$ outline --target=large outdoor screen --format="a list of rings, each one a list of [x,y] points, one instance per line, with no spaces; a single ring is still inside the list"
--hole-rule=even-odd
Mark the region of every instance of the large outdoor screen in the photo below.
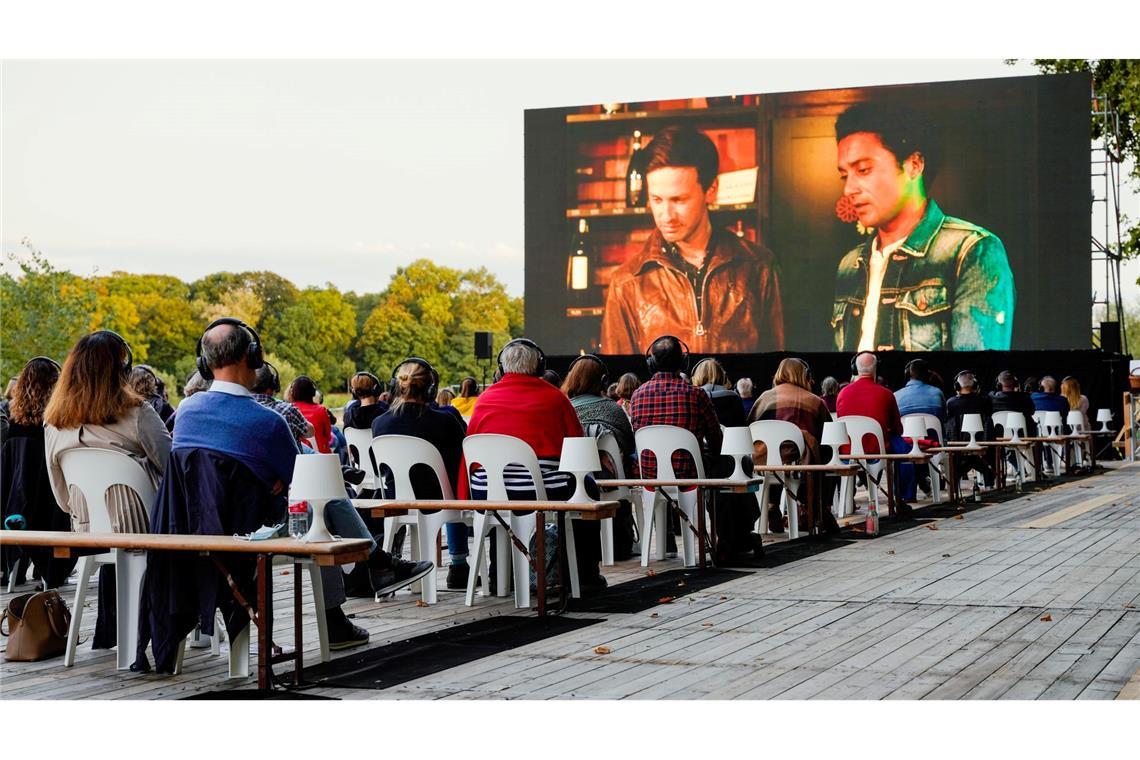
[[[694,353],[887,350],[922,351],[1088,348],[1090,340],[1090,80],[1078,74],[771,94],[686,97],[671,101],[599,104],[525,112],[526,332],[552,354],[638,354],[662,333],[680,336]]]

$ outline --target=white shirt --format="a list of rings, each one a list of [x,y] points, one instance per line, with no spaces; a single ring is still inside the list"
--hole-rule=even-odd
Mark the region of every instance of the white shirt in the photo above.
[[[900,239],[879,250],[878,245],[878,239],[877,234],[873,241],[869,262],[868,288],[861,326],[862,331],[858,346],[858,351],[873,351],[877,348],[874,343],[875,339],[882,286],[889,258],[905,242],[905,238]]]
[[[252,397],[252,392],[242,385],[226,381],[217,380],[213,380],[208,392],[217,392],[226,393],[230,395]]]

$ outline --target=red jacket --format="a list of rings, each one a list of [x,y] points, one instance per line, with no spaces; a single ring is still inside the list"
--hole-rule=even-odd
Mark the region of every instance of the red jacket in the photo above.
[[[569,399],[558,389],[541,378],[517,373],[508,373],[480,395],[467,428],[467,436],[489,433],[508,435],[521,439],[530,445],[539,459],[560,459],[564,437],[583,437],[583,428]],[[469,485],[465,459],[461,466],[458,499],[469,499]]]
[[[889,449],[891,437],[902,435],[902,423],[896,399],[891,391],[876,383],[872,378],[864,376],[846,386],[839,392],[836,402],[836,416],[857,415],[865,416],[875,419],[883,430],[884,440]],[[880,453],[871,449],[875,447],[868,439],[866,453]]]
[[[313,426],[316,432],[313,437],[316,449],[321,453],[331,453],[330,443],[332,436],[331,424],[327,410],[323,406],[306,402],[293,402],[294,405]]]

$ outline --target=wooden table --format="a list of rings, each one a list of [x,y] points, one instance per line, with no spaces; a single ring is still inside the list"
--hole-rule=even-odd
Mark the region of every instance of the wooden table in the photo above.
[[[257,554],[257,608],[255,612],[231,582],[230,587],[235,598],[246,610],[258,630],[258,689],[272,689],[272,665],[282,662],[294,661],[294,685],[301,684],[303,664],[301,597],[302,586],[299,564],[295,563],[294,578],[294,653],[272,654],[272,556],[277,555],[311,558],[320,566],[334,566],[367,560],[371,543],[366,539],[345,539],[332,542],[306,543],[292,538],[246,541],[229,536],[117,533],[75,533],[63,531],[0,531],[0,545],[52,547],[54,557],[63,558],[102,553],[112,549],[144,551],[193,552],[210,556],[224,573],[228,575],[212,554]]]
[[[565,555],[566,519],[599,520],[615,517],[620,503],[616,501],[577,502],[538,500],[483,501],[475,500],[409,500],[387,499],[353,499],[351,504],[359,510],[368,511],[371,517],[380,518],[403,516],[412,510],[428,511],[443,510],[449,511],[490,510],[506,531],[516,549],[526,556],[536,573],[537,615],[546,616],[546,611],[545,532],[542,526],[536,526],[535,549],[533,557],[527,547],[511,530],[509,526],[497,513],[505,511],[520,514],[526,514],[537,511],[556,512],[559,538],[557,547],[562,610],[567,605]]]
[[[859,462],[883,460],[886,464],[884,475],[887,481],[888,514],[893,517],[896,513],[893,485],[893,463],[908,461],[918,463],[928,463],[930,456],[924,453],[920,454],[904,453],[899,454],[887,453],[878,453],[857,455],[840,453],[839,460],[849,460]],[[860,464],[864,469],[869,480],[873,478],[864,465]]]
[[[1009,438],[1001,438],[990,441],[977,441],[977,446],[996,448],[995,486],[1003,488],[1006,486],[1006,464],[1004,458],[1004,448],[1014,448],[1021,457],[1025,456],[1021,450],[1025,448],[1032,448],[1036,445],[1023,437],[1016,441]],[[1020,479],[1017,486],[1020,488]],[[1020,474],[1020,466],[1017,470]]]
[[[707,566],[706,555],[711,542],[715,551],[716,528],[715,524],[716,498],[718,493],[754,493],[758,491],[763,481],[759,478],[750,478],[742,480],[727,478],[699,478],[669,479],[623,478],[621,479],[600,479],[596,481],[599,488],[635,487],[660,489],[665,487],[694,488],[710,495],[710,508],[712,515],[712,533],[715,541],[710,542],[705,527],[705,519],[704,508],[698,495],[697,526],[688,525],[696,535],[698,542],[698,567],[704,570]],[[682,512],[665,491],[661,491],[668,503],[677,509],[683,522],[689,522]],[[642,552],[647,551],[650,535],[642,536]],[[667,526],[659,526],[659,530],[667,530]]]
[[[961,502],[959,483],[956,466],[956,456],[966,454],[979,454],[985,451],[984,447],[963,442],[965,445],[950,445],[931,447],[924,450],[925,453],[935,454],[942,453],[947,454],[948,501],[953,504]]]
[[[858,469],[858,465],[808,464],[782,464],[780,465],[754,465],[754,472],[762,474],[769,473],[775,474],[779,483],[792,499],[795,504],[800,502],[798,495],[791,490],[783,479],[779,477],[779,473],[805,473],[807,486],[805,500],[807,504],[808,526],[809,535],[815,534],[818,528],[815,512],[815,476],[822,474],[832,474],[840,476],[847,476],[854,475]],[[767,509],[767,505],[760,505],[760,509]]]

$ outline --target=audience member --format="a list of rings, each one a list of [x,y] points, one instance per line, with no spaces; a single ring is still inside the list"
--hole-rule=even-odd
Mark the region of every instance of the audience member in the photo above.
[[[622,465],[628,477],[635,473],[636,451],[633,432],[628,416],[615,401],[601,394],[608,378],[608,370],[603,360],[593,354],[585,354],[574,359],[561,389],[570,400],[581,424],[588,434],[599,435],[604,432],[613,433],[624,461]],[[617,472],[611,466],[610,473]]]
[[[840,385],[836,378],[829,376],[823,379],[820,384],[821,393],[820,398],[829,412],[835,415],[836,407],[836,402],[840,389]]]
[[[372,436],[393,435],[413,436],[426,440],[439,450],[446,469],[446,476],[453,493],[457,492],[464,431],[461,421],[447,411],[430,407],[437,376],[427,362],[415,358],[405,360],[395,369],[394,400],[390,408],[374,420],[371,426]],[[462,590],[466,588],[469,571],[467,560],[468,550],[468,532],[466,522],[448,522],[445,527],[450,561],[446,584],[448,589]],[[434,471],[425,466],[413,468],[411,473],[412,487],[418,499],[440,499],[443,495]],[[388,480],[383,498],[395,498],[395,489],[388,466],[382,466],[380,474]]]
[[[11,377],[6,386],[3,399],[0,402],[0,415],[8,419],[10,402],[18,379],[17,377]]]
[[[639,377],[633,373],[625,373],[618,379],[616,391],[618,404],[629,417],[630,414],[630,401],[633,394],[641,384]]]
[[[991,393],[993,412],[1010,411],[1021,412],[1025,417],[1028,435],[1036,436],[1038,432],[1036,423],[1033,417],[1035,410],[1034,402],[1029,393],[1020,390],[1016,376],[1010,370],[1000,372],[995,383],[999,389]]]
[[[802,464],[816,464],[822,461],[819,441],[822,437],[824,423],[831,421],[831,415],[821,398],[813,393],[810,368],[804,360],[792,356],[781,361],[773,378],[773,387],[760,395],[748,419],[749,424],[760,420],[782,420],[796,425],[803,434],[805,446]],[[781,446],[780,457],[782,462],[791,463],[799,460],[799,450],[793,442],[786,442]],[[825,528],[830,532],[838,531],[838,525],[829,509],[819,509],[823,499],[811,507],[823,517]],[[769,508],[769,528],[775,532],[783,530],[778,508]],[[767,462],[767,451],[764,443],[756,442],[754,458],[757,463]],[[833,490],[833,486],[817,490],[820,496]],[[806,495],[806,479],[801,479],[801,493]],[[773,496],[779,497],[778,491],[773,489]]]
[[[944,421],[946,400],[943,391],[931,383],[931,372],[928,364],[923,358],[912,359],[906,366],[905,373],[907,379],[904,387],[894,392],[900,415],[917,414],[928,414],[937,417],[940,421]]]
[[[1062,380],[1061,387],[1061,392],[1068,404],[1069,410],[1080,410],[1083,420],[1083,429],[1087,431],[1091,429],[1088,414],[1090,406],[1089,398],[1081,393],[1081,388],[1078,378],[1071,376],[1067,376]]]
[[[897,402],[893,393],[876,382],[877,358],[873,353],[865,351],[856,355],[854,363],[858,378],[839,392],[836,404],[838,417],[858,415],[872,418],[879,424],[889,453],[905,453],[911,448],[902,437],[902,425]],[[909,517],[913,511],[909,503],[914,500],[916,493],[916,478],[914,464],[900,462],[896,468],[898,479],[896,514],[901,517]],[[877,443],[868,438],[862,442],[867,453],[877,453]]]
[[[562,378],[557,372],[551,369],[546,369],[542,374],[542,379],[554,386],[560,388],[562,383]]]
[[[315,432],[309,440],[313,443],[311,447],[322,453],[332,453],[333,436],[331,423],[326,409],[317,402],[317,388],[312,379],[304,375],[300,375],[289,386],[285,395],[285,400],[293,404],[313,427]]]
[[[477,402],[479,394],[479,388],[477,380],[473,377],[469,376],[461,380],[459,396],[453,400],[452,404],[460,413],[463,417],[470,417]]]
[[[292,403],[276,399],[274,394],[281,391],[279,376],[275,366],[264,360],[262,364],[256,371],[252,389],[253,399],[263,406],[275,411],[285,419],[299,451],[303,450],[301,441],[311,438],[315,432],[314,427]],[[201,375],[196,373],[197,378],[201,379]]]
[[[454,392],[447,388],[443,388],[437,392],[435,400],[436,405],[441,408],[446,407],[453,407],[453,401],[455,400],[456,396]]]
[[[61,368],[54,360],[41,356],[29,360],[18,375],[9,410],[10,426],[0,449],[0,498],[4,520],[13,515],[23,516],[27,530],[70,530],[70,521],[66,512],[60,509],[50,482],[45,454],[43,415],[53,388],[58,380]],[[14,561],[22,558],[15,582],[24,583],[30,559],[35,565],[33,577],[44,581],[44,588],[56,588],[62,585],[77,561],[53,558],[51,549],[34,547],[19,548],[5,546],[0,549],[0,585],[6,584]]]
[[[1038,377],[1034,376],[1029,376],[1022,384],[1020,390],[1028,394],[1032,394],[1040,390],[1040,383]]]
[[[739,396],[728,388],[729,384],[726,371],[719,361],[713,358],[707,358],[700,361],[694,369],[692,383],[703,390],[711,399],[720,425],[727,427],[737,427],[745,425],[746,416]]]
[[[1063,420],[1069,410],[1069,403],[1065,396],[1060,394],[1057,379],[1049,374],[1041,378],[1040,385],[1041,390],[1030,395],[1036,412],[1046,412],[1053,411],[1061,413]]]
[[[752,380],[749,378],[740,378],[736,384],[736,391],[741,400],[745,417],[747,418],[755,402],[753,395],[754,387]]]
[[[166,401],[160,391],[160,380],[152,368],[146,365],[137,365],[132,368],[129,380],[131,386],[140,397],[157,412],[165,425],[174,412],[174,408]]]
[[[607,387],[604,394],[606,397],[616,402],[617,402],[618,398],[617,391],[617,383],[612,381]]]
[[[584,432],[571,403],[559,390],[544,379],[545,358],[540,348],[529,339],[519,338],[507,343],[499,353],[497,373],[502,377],[482,393],[470,421],[468,435],[494,433],[514,436],[529,444],[538,458],[548,500],[566,500],[573,489],[572,475],[557,471],[564,437],[583,437]],[[599,524],[595,521],[574,520],[573,525],[582,593],[593,593],[605,588],[606,581],[598,572],[600,557]],[[505,473],[507,492],[517,498],[534,498],[535,493],[529,473],[523,468],[509,467]],[[460,498],[464,498],[469,491],[473,499],[485,499],[487,490],[486,472],[477,466],[468,478],[460,478]]]
[[[381,401],[380,396],[383,389],[378,377],[370,372],[362,371],[356,373],[351,379],[349,385],[351,395],[354,402],[346,406],[343,413],[343,423],[346,428],[371,429],[374,421],[378,417],[388,411],[390,405]]]
[[[991,398],[980,393],[977,378],[970,370],[962,370],[955,378],[956,395],[946,401],[946,419],[944,427],[944,437],[946,441],[969,439],[969,435],[961,431],[965,414],[979,414],[984,428],[979,440],[993,440],[993,427],[992,420],[993,404]],[[991,451],[986,456],[974,455],[963,457],[963,471],[975,470],[981,473],[987,487],[992,487],[994,483],[994,471]]]

